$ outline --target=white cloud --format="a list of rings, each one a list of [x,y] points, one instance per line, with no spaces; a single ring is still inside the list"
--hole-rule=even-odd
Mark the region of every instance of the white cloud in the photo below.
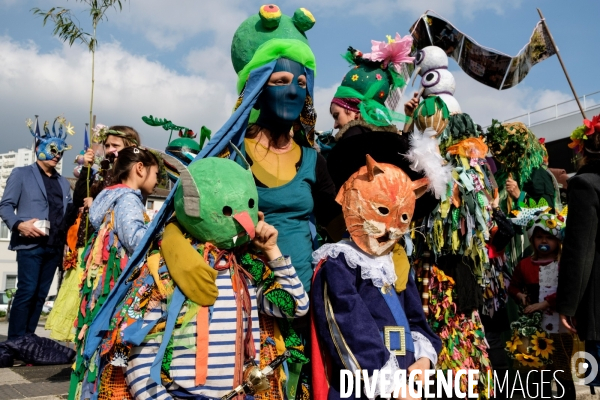
[[[238,0],[201,1],[193,0],[177,0],[176,5],[172,2],[161,0],[141,0],[136,1],[130,1],[125,4],[122,12],[110,17],[119,25],[127,24],[132,31],[141,33],[153,44],[158,48],[164,50],[173,50],[182,41],[200,34],[207,35],[213,35],[212,39],[216,45],[228,47],[234,32],[241,22],[253,11],[246,1]],[[258,12],[259,4],[254,12]]]
[[[141,121],[141,116],[152,114],[156,117],[167,118],[178,124],[197,130],[203,124],[215,131],[227,120],[236,98],[234,84],[230,81],[209,79],[196,75],[183,75],[170,70],[161,64],[127,52],[117,43],[105,43],[96,53],[96,80],[94,110],[98,123],[133,125],[142,135],[144,144],[159,148],[165,147],[169,136],[161,129],[149,127]],[[59,51],[44,55],[34,43],[18,43],[7,37],[0,37],[0,92],[4,95],[0,100],[3,117],[3,151],[30,144],[30,137],[23,121],[38,113],[42,119],[50,119],[61,113],[76,126],[77,135],[69,140],[76,150],[83,141],[83,128],[89,113],[90,77],[91,55],[81,46],[69,47],[65,45]]]
[[[317,120],[316,129],[320,131],[333,129],[334,121],[330,114],[330,107],[331,101],[337,89],[338,85],[337,83],[329,87],[324,88],[318,87],[315,88],[315,96],[314,105],[318,116]]]

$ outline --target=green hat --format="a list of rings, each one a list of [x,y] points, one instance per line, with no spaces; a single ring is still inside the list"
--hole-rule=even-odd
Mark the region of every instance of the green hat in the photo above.
[[[259,67],[279,58],[287,58],[297,62],[313,70],[317,69],[314,55],[308,44],[305,32],[312,28],[315,22],[313,15],[304,8],[297,9],[292,17],[282,14],[278,6],[270,4],[261,6],[259,13],[248,18],[239,26],[234,35],[231,47],[231,56],[234,69],[238,75],[238,93],[241,91],[251,71]]]
[[[405,86],[404,79],[397,73],[391,65],[384,67],[382,63],[365,59],[362,52],[349,46],[347,53],[343,56],[353,67],[344,77],[334,96],[332,102],[352,111],[360,111],[361,115],[366,122],[378,126],[386,126],[398,122],[405,121],[404,116],[388,109],[385,104],[391,90]]]

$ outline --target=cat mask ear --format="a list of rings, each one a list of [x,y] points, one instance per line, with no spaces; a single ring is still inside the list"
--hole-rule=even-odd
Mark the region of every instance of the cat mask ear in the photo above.
[[[427,178],[421,178],[421,179],[414,181],[412,181],[412,189],[414,192],[417,199],[427,192],[429,183],[429,179]]]
[[[373,181],[376,175],[383,174],[384,172],[378,165],[376,161],[369,155],[367,153],[366,158],[366,162],[368,178],[368,181]]]

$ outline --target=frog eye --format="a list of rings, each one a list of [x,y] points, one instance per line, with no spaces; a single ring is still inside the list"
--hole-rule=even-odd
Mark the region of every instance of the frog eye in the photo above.
[[[311,12],[304,8],[300,8],[295,11],[292,20],[297,29],[302,32],[305,32],[311,29],[314,25],[316,21],[314,17]]]
[[[260,7],[259,14],[262,24],[265,28],[270,29],[276,29],[279,25],[281,18],[282,14],[280,9],[277,5],[271,4],[267,4],[269,5],[264,5]]]

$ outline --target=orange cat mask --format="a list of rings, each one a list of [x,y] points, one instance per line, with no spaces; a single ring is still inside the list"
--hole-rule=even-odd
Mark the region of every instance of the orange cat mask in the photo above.
[[[342,206],[347,229],[356,245],[368,254],[375,256],[380,256],[390,252],[394,245],[408,230],[413,214],[416,200],[427,191],[428,179],[423,178],[413,182],[400,168],[390,164],[377,163],[367,154],[366,159],[366,166],[362,167],[348,179],[338,193],[336,201]]]

